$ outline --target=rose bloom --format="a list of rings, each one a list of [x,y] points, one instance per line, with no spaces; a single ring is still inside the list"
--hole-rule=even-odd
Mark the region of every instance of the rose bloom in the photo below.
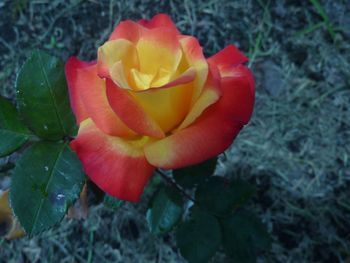
[[[77,154],[89,178],[106,193],[117,198],[130,201],[138,201],[146,184],[156,168],[175,169],[199,163],[219,154],[229,147],[235,137],[251,117],[254,101],[254,82],[251,72],[244,64],[248,59],[232,44],[206,60],[198,40],[191,36],[181,34],[168,16],[160,13],[150,20],[124,21],[118,25],[104,44],[98,48],[97,61],[84,62],[72,56],[67,62],[65,70],[69,88],[70,100],[79,128],[78,136],[70,143],[71,147]]]

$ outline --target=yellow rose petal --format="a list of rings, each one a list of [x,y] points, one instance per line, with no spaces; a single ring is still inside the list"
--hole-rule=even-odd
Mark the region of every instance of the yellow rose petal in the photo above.
[[[152,79],[151,87],[160,87],[168,83],[171,77],[172,73],[172,72],[164,68],[160,68],[157,73],[153,80]]]
[[[118,39],[116,40],[108,41],[98,49],[98,68],[99,74],[103,77],[109,77],[111,69],[116,62],[121,61],[127,73],[131,68],[137,67],[139,63],[135,45],[131,42],[127,40],[123,39]]]
[[[182,55],[181,49],[176,35],[173,34],[173,32],[165,28],[158,28],[150,30],[145,30],[142,35],[140,39],[136,45],[138,56],[140,63],[139,71],[143,73],[150,74],[154,76],[158,73],[159,69],[162,68],[167,71],[171,72],[175,72],[180,62]]]
[[[154,119],[165,133],[170,131],[176,127],[183,120],[187,113],[188,113],[192,96],[191,97],[193,88],[192,83],[187,83],[189,84],[185,84],[167,88],[152,89],[142,92],[134,92],[133,95],[138,103],[144,109],[146,113]]]
[[[131,73],[131,78],[132,78],[134,82],[136,87],[134,87],[134,89],[139,90],[145,90],[149,88],[150,88],[153,78],[154,80],[154,75],[150,74],[143,73],[133,68],[130,73]]]

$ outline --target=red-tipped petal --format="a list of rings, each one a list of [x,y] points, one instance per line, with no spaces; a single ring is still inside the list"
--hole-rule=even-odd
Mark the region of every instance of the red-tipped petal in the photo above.
[[[168,15],[164,14],[156,14],[151,20],[147,20],[143,19],[138,21],[139,24],[149,29],[151,29],[161,27],[165,27],[169,28],[173,30],[178,34],[180,34],[181,33],[177,30],[176,26],[172,20]]]
[[[208,59],[208,62],[216,65],[220,71],[221,77],[227,77],[234,76],[233,73],[235,67],[248,61],[248,59],[244,54],[240,52],[238,48],[233,45],[230,45],[225,48]]]
[[[139,134],[145,135],[157,138],[162,138],[165,136],[163,132],[159,126],[142,108],[135,100],[128,91],[117,86],[110,80],[106,78],[107,95],[109,103],[112,108],[117,115],[133,130]]]
[[[106,133],[111,135],[120,136],[127,136],[135,134],[123,123],[113,111],[108,102],[106,94],[105,81],[97,76],[97,65],[95,64],[88,67],[82,68],[76,71],[76,76],[75,83],[76,91],[80,98],[88,115],[101,130]]]
[[[142,26],[135,22],[130,20],[126,20],[119,23],[112,33],[109,38],[109,42],[110,40],[121,39],[125,39],[130,41],[134,43],[136,43],[139,39],[142,31],[145,30]]]
[[[81,125],[77,138],[71,142],[70,146],[77,154],[83,165],[85,172],[93,182],[105,192],[112,196],[116,197],[120,199],[135,202],[139,200],[145,185],[151,176],[155,168],[149,164],[145,158],[141,148],[148,138],[142,138],[138,140],[125,140],[121,138],[109,136],[101,132],[90,119],[86,119]]]
[[[67,62],[65,66],[65,71],[68,87],[71,107],[75,115],[77,124],[78,124],[87,118],[88,118],[88,115],[81,100],[81,98],[79,94],[77,84],[78,86],[77,77],[77,70],[83,68],[90,66],[92,63],[81,61],[78,58],[74,57],[70,57]]]
[[[172,135],[163,139],[150,144],[145,147],[145,154],[148,161],[155,166],[169,169],[173,169],[198,163],[217,155],[228,148],[241,129],[249,120],[252,113],[254,101],[254,87],[251,87],[250,75],[236,78],[232,77],[223,79],[221,84],[222,92],[222,96],[218,102],[208,107],[194,123],[186,128],[178,131]]]

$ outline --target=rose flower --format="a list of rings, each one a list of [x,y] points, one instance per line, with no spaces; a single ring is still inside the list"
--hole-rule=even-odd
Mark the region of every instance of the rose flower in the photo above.
[[[199,163],[217,155],[227,149],[244,125],[248,123],[252,113],[254,101],[254,82],[251,72],[244,64],[248,59],[232,44],[208,59],[204,57],[201,46],[196,38],[181,34],[167,15],[159,14],[150,20],[124,21],[117,26],[107,41],[98,50],[97,61],[89,62],[80,61],[75,57],[71,57],[66,64],[66,75],[68,83],[71,104],[79,129],[78,135],[71,143],[71,147],[77,154],[89,178],[106,193],[121,199],[131,201],[138,201],[145,185],[157,167],[168,169],[174,169]]]

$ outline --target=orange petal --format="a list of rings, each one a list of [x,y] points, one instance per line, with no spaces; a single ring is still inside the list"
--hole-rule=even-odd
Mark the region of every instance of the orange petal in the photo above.
[[[248,61],[248,58],[243,55],[244,54],[240,52],[238,48],[233,45],[230,45],[225,48],[219,52],[208,59],[208,62],[216,65],[218,68],[220,72],[221,77],[226,77],[235,76],[234,69],[235,67]]]
[[[93,182],[105,192],[112,196],[116,197],[120,199],[135,202],[139,200],[145,185],[151,176],[155,168],[148,163],[142,150],[143,145],[148,141],[147,137],[136,138],[132,140],[128,140],[117,137],[108,136],[100,131],[94,124],[91,119],[87,119],[81,124],[77,138],[70,143],[71,147],[77,154],[83,165],[85,172]]]
[[[84,120],[88,117],[87,113],[81,100],[81,98],[77,90],[77,71],[78,69],[87,67],[91,65],[92,65],[92,63],[84,62],[75,57],[70,57],[66,63],[65,67],[65,71],[68,87],[71,107],[75,115],[77,124],[78,124]]]
[[[254,87],[251,86],[251,75],[246,72],[246,75],[237,78],[233,77],[223,79],[221,85],[222,91],[222,95],[219,101],[207,108],[207,110],[191,125],[184,129],[178,131],[168,137],[150,144],[145,147],[145,154],[148,161],[154,166],[169,169],[173,169],[195,164],[215,156],[224,151],[232,142],[241,129],[249,120],[252,113],[254,102]]]
[[[147,20],[143,19],[138,21],[139,24],[149,29],[151,29],[161,27],[166,27],[170,29],[171,29],[178,34],[180,34],[181,33],[177,30],[176,26],[169,16],[165,14],[156,14],[151,20]]]
[[[108,102],[106,94],[105,81],[99,78],[97,74],[97,64],[88,67],[80,68],[76,73],[76,80],[75,85],[77,94],[79,94],[82,102],[87,113],[101,130],[108,134],[118,136],[127,136],[135,134],[121,121],[113,111],[110,106]]]
[[[139,40],[141,33],[144,29],[141,25],[135,22],[130,20],[126,20],[119,23],[118,25],[112,33],[109,38],[109,41],[117,39],[124,39],[128,40],[133,43],[135,43]]]
[[[195,68],[197,73],[194,82],[195,89],[193,95],[192,104],[197,100],[201,93],[204,87],[207,78],[208,72],[208,65],[202,51],[202,48],[196,38],[189,36],[181,36],[180,41],[182,47],[183,53],[186,59],[189,66]]]
[[[162,138],[165,136],[163,132],[157,123],[148,115],[127,90],[122,89],[114,84],[110,79],[106,79],[107,95],[109,103],[116,114],[133,130],[139,134],[145,135],[157,138]]]
[[[221,95],[220,82],[221,80],[220,75],[216,66],[210,66],[210,70],[208,78],[203,91],[198,99],[195,103],[186,117],[179,127],[176,129],[179,130],[185,128],[191,124],[201,115],[203,111],[211,105],[218,101]]]

